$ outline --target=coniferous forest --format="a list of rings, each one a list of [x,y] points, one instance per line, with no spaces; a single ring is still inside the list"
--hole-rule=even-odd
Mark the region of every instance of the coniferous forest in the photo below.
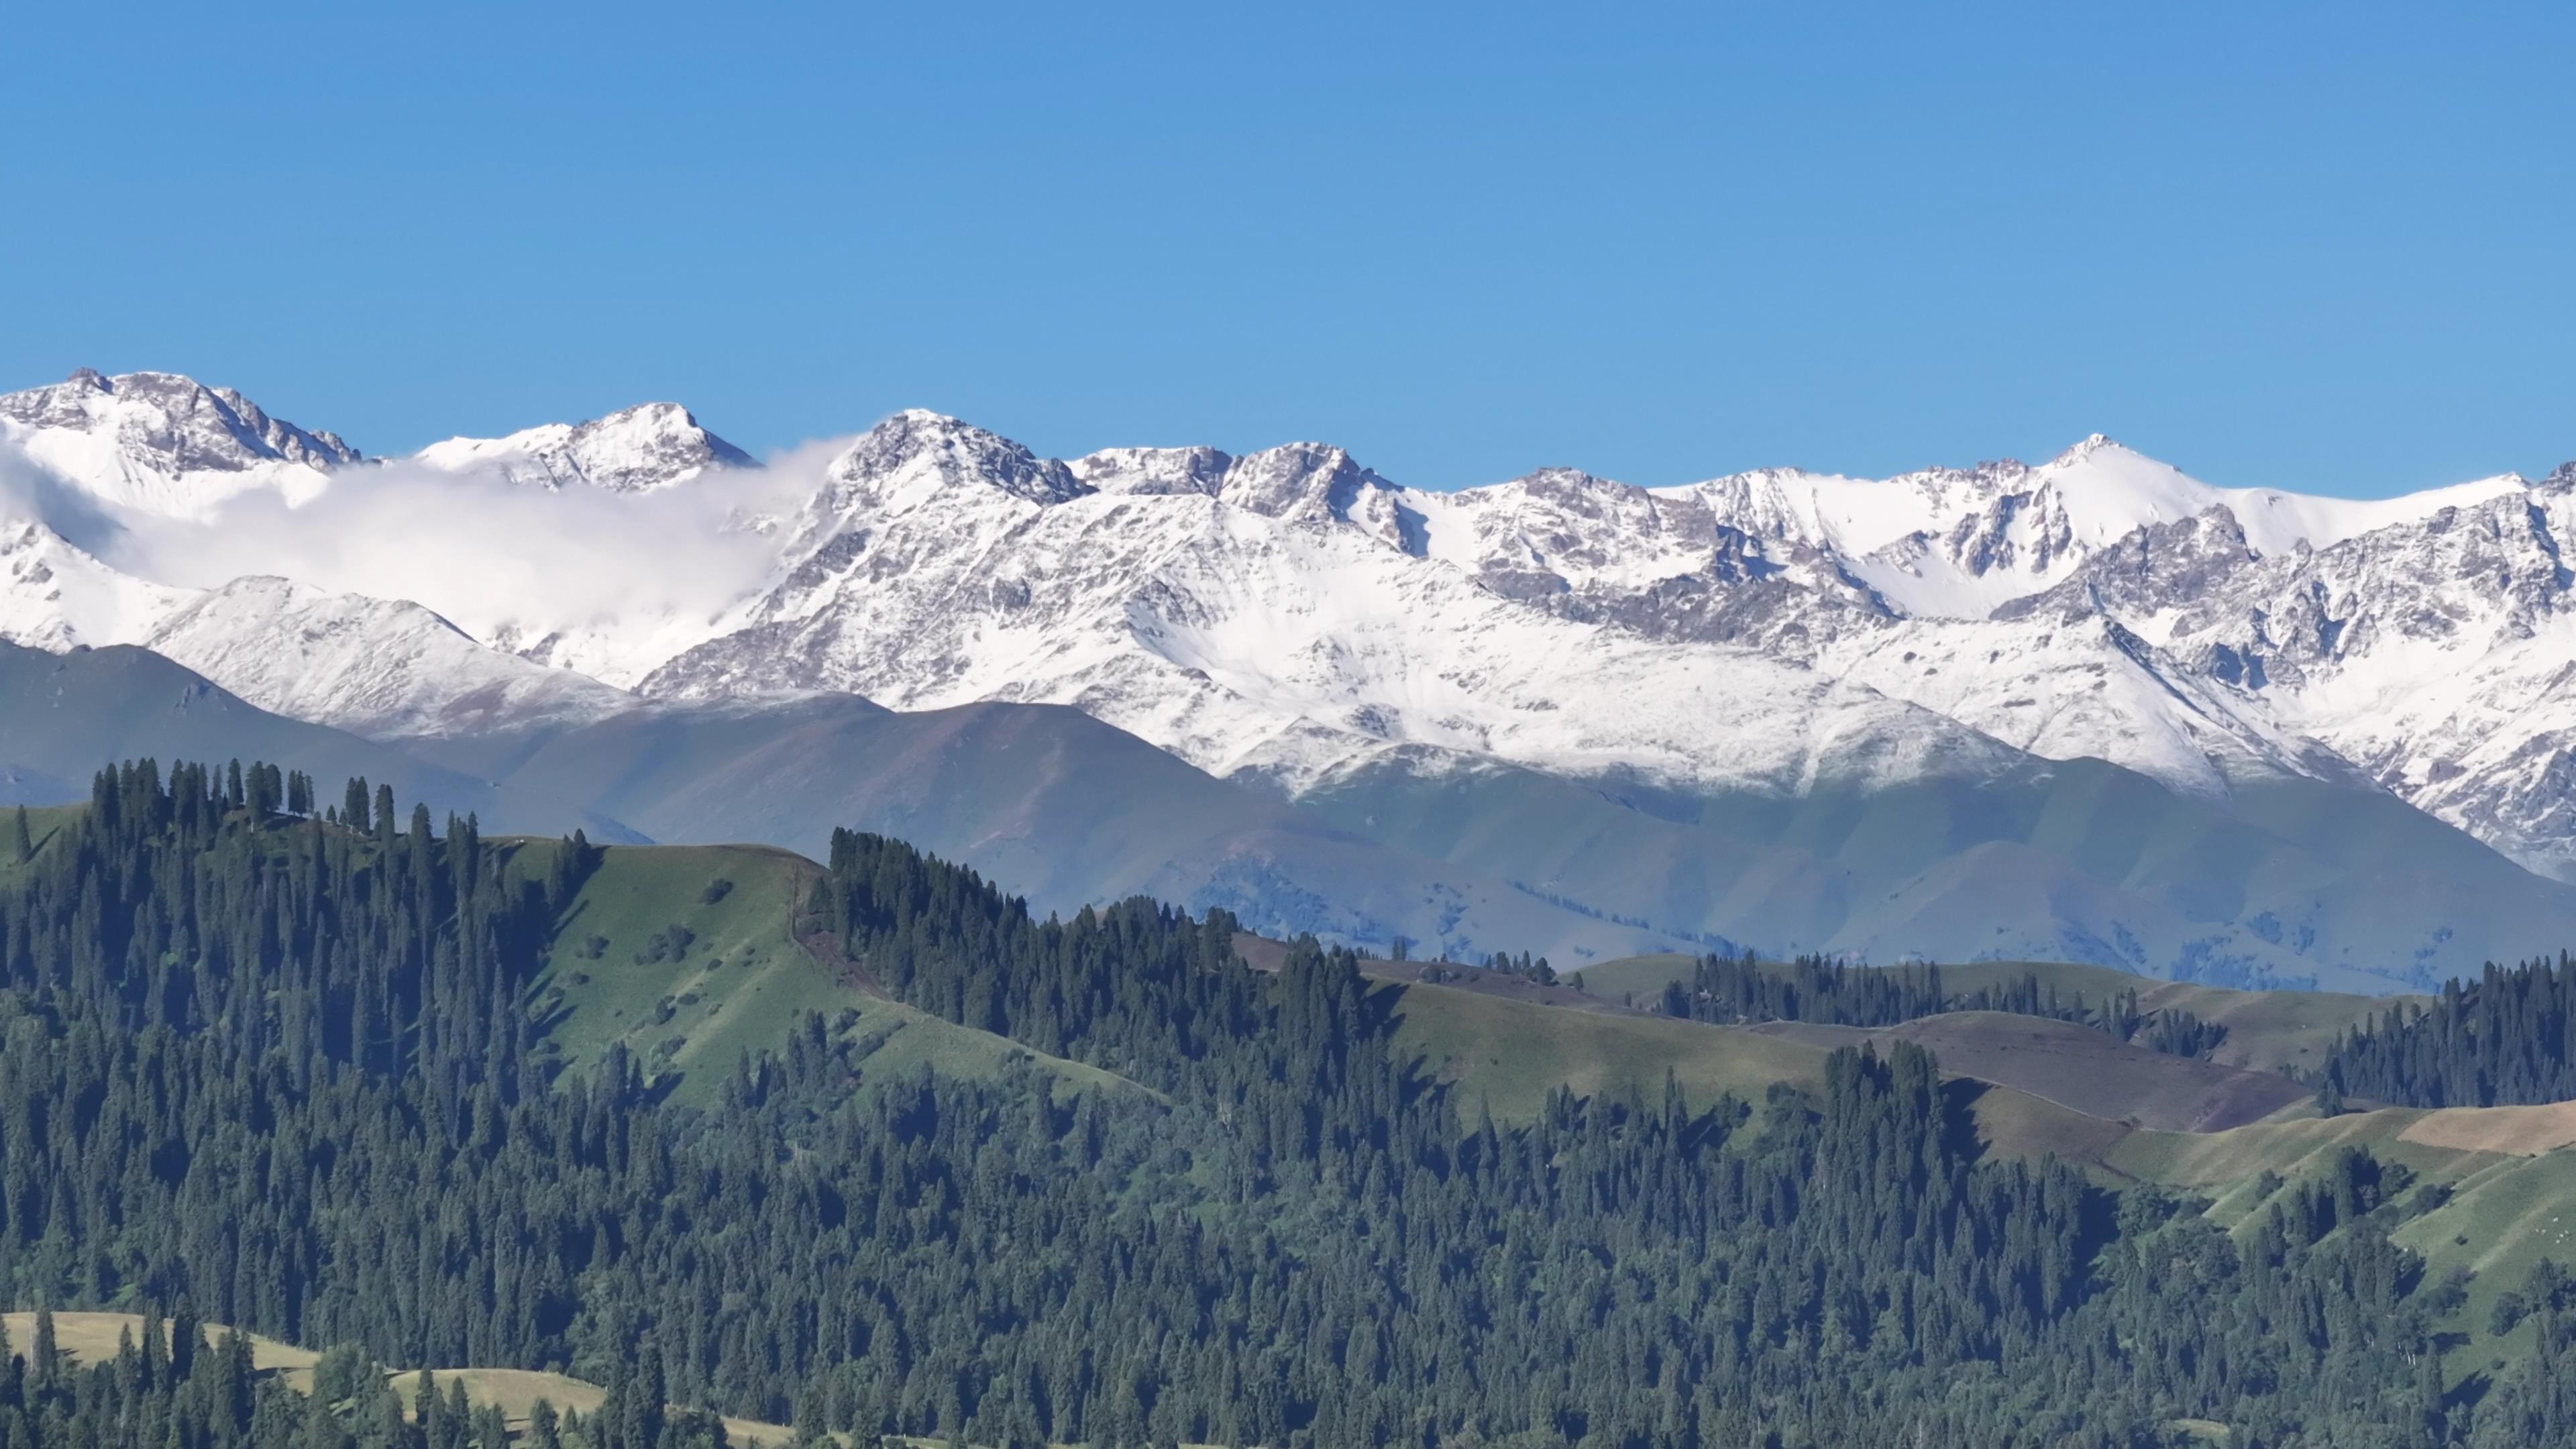
[[[70,1365],[40,1331],[0,1357],[0,1446],[492,1446],[667,1449],[721,1442],[723,1413],[866,1442],[891,1434],[986,1446],[1093,1445],[2125,1446],[2202,1442],[2351,1449],[2576,1444],[2576,1294],[2553,1268],[2515,1290],[2537,1348],[2466,1392],[2438,1325],[2465,1293],[2389,1236],[2438,1197],[2403,1165],[2351,1150],[2236,1235],[2162,1188],[2100,1182],[2063,1163],[1988,1158],[1926,1051],[1836,1052],[1819,1086],[1693,1109],[1678,1084],[1642,1098],[1557,1091],[1534,1120],[1503,1125],[1393,1051],[1390,1004],[1347,953],[1300,941],[1275,973],[1242,962],[1232,920],[1136,901],[1055,921],[899,841],[842,833],[800,909],[799,933],[829,938],[901,1002],[1037,1053],[986,1080],[878,1064],[865,1042],[816,1015],[692,1103],[622,1053],[571,1067],[528,1005],[565,905],[599,857],[586,842],[497,842],[354,782],[322,820],[302,775],[142,763],[101,774],[87,810],[26,855],[0,903],[0,1277],[17,1309],[123,1308],[179,1323],[106,1362]],[[606,1405],[513,1428],[427,1379],[387,1382],[376,1366],[554,1368],[609,1386]],[[205,1322],[328,1350],[309,1395],[252,1372],[241,1339],[195,1344]],[[1036,1056],[1087,1063],[1144,1090],[1069,1090]],[[2521,1036],[2477,1027],[2444,1038],[2490,1056]]]
[[[2117,1039],[2176,1056],[2204,1056],[2224,1038],[2224,1030],[2183,1009],[2142,1012],[2134,988],[2097,1005],[2063,997],[2033,971],[1993,984],[1957,991],[1947,990],[1938,964],[1880,969],[1856,967],[1809,954],[1775,965],[1746,952],[1733,956],[1710,954],[1694,962],[1690,983],[1668,984],[1658,1005],[1665,1015],[1707,1022],[1807,1021],[1866,1027],[1889,1026],[1940,1012],[1999,1012],[2090,1025]]]
[[[2563,953],[2553,961],[2536,959],[2508,968],[2490,965],[2475,982],[2448,981],[2431,1006],[2392,1005],[2375,1024],[2344,1036],[2315,1074],[2317,1081],[2346,1096],[2424,1107],[2551,1103],[2576,1099],[2576,963]]]

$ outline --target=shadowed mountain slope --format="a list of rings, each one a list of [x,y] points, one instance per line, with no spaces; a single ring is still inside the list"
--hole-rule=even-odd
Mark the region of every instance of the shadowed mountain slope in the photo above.
[[[1047,911],[1139,895],[1234,911],[1248,927],[1281,937],[1304,933],[1382,945],[1397,937],[1463,952],[1526,948],[1569,960],[1675,944],[1674,938],[1556,907],[1477,870],[1394,850],[1257,792],[1219,779],[1070,707],[984,703],[915,713],[893,713],[851,696],[819,696],[783,703],[658,707],[577,728],[416,744],[423,757],[581,802],[664,841],[753,841],[819,855],[836,826],[892,835],[965,863]]]
[[[395,748],[260,710],[168,659],[139,648],[119,647],[54,654],[0,642],[0,754],[27,782],[26,803],[65,803],[88,798],[90,776],[108,763],[143,758],[210,763],[276,761],[313,775],[327,795],[349,776],[392,787],[404,806],[427,804],[434,815],[474,813],[488,833],[568,834],[577,827],[602,841],[641,841],[637,831],[534,783],[505,787],[473,775],[421,761]],[[33,786],[47,780],[55,787],[49,801]]]

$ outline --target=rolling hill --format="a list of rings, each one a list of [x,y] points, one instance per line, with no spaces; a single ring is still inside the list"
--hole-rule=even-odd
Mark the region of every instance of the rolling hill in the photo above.
[[[955,1024],[888,999],[821,940],[798,941],[791,918],[820,869],[807,859],[769,847],[608,847],[557,924],[547,970],[534,983],[530,1008],[548,1042],[574,1067],[595,1063],[614,1045],[623,1047],[649,1076],[670,1075],[683,1099],[704,1100],[745,1055],[778,1050],[809,1013],[865,1047],[865,1087],[927,1062],[948,1075],[982,1078],[1019,1063],[1054,1075],[1063,1091],[1143,1089],[1100,1069],[1039,1054],[1006,1039]],[[540,872],[556,841],[519,842],[521,872]]]
[[[391,786],[405,803],[426,803],[437,816],[475,814],[490,833],[568,834],[578,827],[598,840],[641,842],[642,834],[531,782],[509,787],[422,761],[390,746],[261,710],[156,653],[122,646],[53,654],[0,641],[0,763],[22,773],[21,794],[46,794],[29,802],[53,804],[87,799],[92,775],[105,764],[145,758],[207,762],[290,761],[331,788],[352,776]],[[30,788],[40,781],[54,787],[41,793]]]
[[[1256,930],[1380,945],[1400,937],[1459,950],[1538,949],[1569,959],[1679,944],[1676,938],[1548,903],[1474,868],[1397,850],[1255,790],[1219,779],[1079,711],[1061,706],[985,703],[911,713],[891,711],[846,694],[783,701],[653,707],[578,727],[411,743],[415,754],[455,770],[580,803],[661,841],[755,841],[817,855],[838,826],[892,834],[969,865],[1045,910],[1065,912],[1138,894],[1235,913]]]
[[[1579,780],[1413,752],[1326,777],[1299,796],[1303,808],[1404,851],[1457,864],[1686,939],[1753,944],[1767,955],[1834,954],[1872,962],[2022,960],[2080,962],[2223,987],[2307,987],[2361,994],[2428,989],[2444,977],[2530,952],[2534,942],[2576,939],[2576,889],[2535,877],[2479,843],[2387,796],[2324,781],[2282,780],[2240,786],[2223,802],[2192,796],[2101,760],[2071,760],[1846,788],[1822,781],[1799,795],[1683,788],[1642,778]]]

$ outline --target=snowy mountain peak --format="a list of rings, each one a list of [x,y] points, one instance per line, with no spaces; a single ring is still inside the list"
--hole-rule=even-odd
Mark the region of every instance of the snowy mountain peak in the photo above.
[[[2098,453],[2114,450],[2134,457],[2141,456],[2103,433],[2095,432],[2078,441],[2060,453],[2052,462],[2058,464],[2081,462]]]
[[[1060,460],[1040,459],[1024,445],[950,416],[911,408],[885,419],[860,437],[827,467],[823,510],[838,515],[864,508],[904,512],[938,494],[963,487],[985,487],[1043,507],[1095,491]]]
[[[703,427],[687,409],[675,403],[657,402],[630,407],[578,425],[549,424],[493,439],[456,438],[432,445],[415,456],[421,462],[449,472],[493,471],[513,483],[553,490],[578,484],[618,493],[646,492],[688,480],[710,469],[751,466],[752,457]]]
[[[1523,475],[1504,487],[1516,485],[1533,494],[1566,498],[1589,496],[1615,496],[1624,498],[1642,494],[1646,490],[1571,467],[1542,467]]]
[[[1395,485],[1358,465],[1343,448],[1323,443],[1299,442],[1257,451],[1234,462],[1219,495],[1231,504],[1273,517],[1344,517],[1363,493],[1373,490],[1392,490]]]
[[[83,367],[60,384],[0,395],[0,438],[16,443],[35,461],[105,502],[165,516],[202,517],[222,500],[252,487],[271,486],[299,498],[320,491],[327,471],[363,461],[358,451],[330,431],[313,432],[274,418],[233,388],[210,388],[178,373],[138,372],[110,377]]]
[[[1421,555],[1427,548],[1421,512],[1406,506],[1404,490],[1353,460],[1342,447],[1303,441],[1257,452],[1234,461],[1217,496],[1227,504],[1292,523],[1349,525],[1401,552]]]
[[[246,469],[262,462],[285,461],[325,468],[358,463],[363,456],[332,432],[305,430],[270,416],[236,389],[206,386],[181,374],[139,371],[111,378],[84,366],[75,370],[64,383],[0,396],[0,416],[31,426],[94,430],[103,425],[118,429],[121,443],[166,454],[178,469]]]
[[[1195,493],[1213,496],[1220,492],[1235,458],[1211,446],[1184,447],[1131,447],[1103,449],[1068,464],[1077,479],[1097,492],[1136,495],[1159,495]]]

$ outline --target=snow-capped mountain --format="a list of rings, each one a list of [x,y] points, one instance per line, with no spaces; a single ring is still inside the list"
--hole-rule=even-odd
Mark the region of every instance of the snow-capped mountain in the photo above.
[[[2209,486],[2097,435],[2038,466],[2005,461],[1870,480],[1778,468],[1653,489],[1560,467],[1453,494],[1403,488],[1333,446],[1117,448],[1062,462],[955,418],[906,411],[847,441],[817,473],[763,469],[669,403],[582,423],[433,445],[414,460],[434,470],[592,495],[608,508],[648,508],[663,494],[722,504],[694,515],[766,563],[717,602],[599,615],[479,586],[472,544],[452,544],[451,592],[408,604],[255,579],[200,595],[132,575],[113,547],[77,548],[39,516],[0,536],[0,636],[44,646],[143,641],[269,709],[391,738],[598,719],[650,698],[704,702],[827,689],[910,710],[994,700],[1070,704],[1202,767],[1301,799],[1346,801],[1351,782],[1524,768],[1623,800],[1818,800],[1921,787],[2030,789],[2034,762],[2102,759],[2217,807],[2280,782],[2408,802],[2539,869],[2576,880],[2576,626],[2563,550],[2576,518],[2576,471],[2537,484],[2509,475],[2373,502]],[[153,373],[0,397],[4,442],[118,520],[213,519],[244,487],[273,486],[292,505],[366,480],[346,444],[273,421],[236,395]],[[705,528],[634,566],[688,570]]]
[[[896,708],[937,708],[984,698],[1074,704],[1220,775],[1261,775],[1293,793],[1324,773],[1393,746],[1424,745],[1580,773],[1633,769],[1676,782],[1793,792],[1824,770],[1883,771],[1898,779],[1929,769],[1989,770],[2011,753],[1937,715],[1741,647],[1664,642],[1527,608],[1421,552],[1420,519],[1400,491],[1331,448],[1300,444],[1232,459],[1208,491],[1095,492],[1072,471],[957,421],[912,414],[889,421],[841,458],[796,536],[801,555],[741,625],[673,658],[636,683],[645,694],[698,699],[815,687],[855,692]]]
[[[2218,510],[2137,536],[2046,595],[2011,606],[2033,614],[2076,604],[2125,617],[2203,675],[2241,685],[2264,702],[2281,725],[2327,745],[2395,793],[2544,872],[2576,880],[2576,576],[2565,559],[2576,538],[2576,468],[2564,468],[2536,485],[2510,478],[2447,493],[2459,501],[2319,547],[2269,551],[2253,545],[2232,513]]]
[[[235,390],[208,387],[176,374],[140,372],[109,378],[84,367],[59,384],[0,396],[0,439],[105,503],[151,515],[205,518],[227,499],[252,488],[274,489],[292,500],[309,498],[326,486],[331,471],[362,461],[357,451],[331,432],[310,432],[270,416]]]
[[[625,493],[649,491],[683,482],[713,468],[752,466],[752,457],[706,429],[684,408],[674,403],[648,403],[579,424],[548,424],[493,439],[454,438],[422,448],[415,460],[448,472],[488,471],[517,484],[554,489],[578,485]]]
[[[117,570],[64,539],[45,522],[0,508],[0,639],[50,651],[138,639],[190,599],[195,591],[155,584]]]
[[[206,593],[168,616],[140,640],[144,647],[208,676],[259,708],[381,739],[479,732],[506,726],[584,723],[640,707],[641,700],[569,670],[553,669],[484,646],[420,604],[333,593],[279,578],[247,577]]]
[[[1383,746],[1425,745],[1569,772],[1627,769],[1693,787],[1796,779],[1765,737],[1814,738],[1838,706],[1803,686],[1820,677],[1866,688],[2048,759],[2103,758],[2204,796],[2275,775],[2379,784],[2546,870],[2566,863],[2568,743],[2547,710],[2568,689],[2576,648],[2541,626],[2562,616],[2565,486],[2498,477],[2394,500],[2352,501],[2205,485],[2097,435],[2038,468],[2004,462],[1874,481],[1776,471],[1650,491],[1563,469],[1450,495],[1403,489],[1322,444],[1234,457],[1212,449],[1117,449],[1059,466],[954,420],[907,413],[854,443],[796,529],[778,581],[735,624],[628,682],[648,693],[701,696],[786,687],[848,688],[899,706],[997,697],[1072,702],[1216,771],[1262,773],[1289,789]],[[2274,635],[2303,610],[2316,616],[2288,650]]]
[[[732,625],[628,683],[650,694],[702,697],[801,687],[845,688],[902,708],[999,697],[1073,703],[1220,773],[1259,772],[1290,788],[1380,747],[1425,745],[1564,771],[1633,770],[1672,784],[1797,790],[1806,776],[1803,742],[1836,735],[1843,710],[1878,712],[1873,728],[1933,739],[1940,718],[2050,757],[2102,756],[2195,790],[2224,793],[2229,770],[2348,775],[2339,759],[2281,730],[2243,689],[2189,674],[2114,624],[1974,624],[1918,617],[1864,576],[1893,546],[1945,561],[1965,578],[2061,579],[2118,537],[2114,524],[2206,502],[2112,444],[2091,442],[2041,470],[2005,465],[1875,484],[1784,473],[1653,492],[1562,469],[1452,495],[1402,489],[1327,445],[1297,444],[1235,458],[1209,449],[1117,450],[1058,466],[970,424],[914,412],[873,429],[833,463],[781,561],[781,578]],[[2125,504],[2103,493],[2143,474]]]

